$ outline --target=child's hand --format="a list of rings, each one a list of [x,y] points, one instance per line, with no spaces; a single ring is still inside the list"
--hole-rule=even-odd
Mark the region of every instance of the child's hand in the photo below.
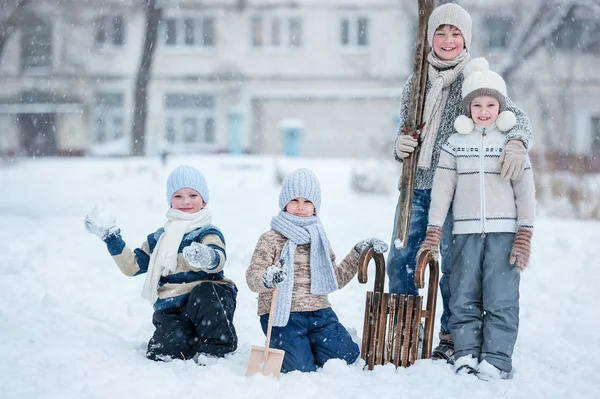
[[[374,252],[378,254],[384,254],[388,249],[388,245],[383,241],[377,238],[370,238],[361,241],[356,244],[354,248],[360,254],[369,247],[373,247]]]
[[[216,255],[215,250],[202,243],[193,242],[188,246],[183,248],[182,253],[185,259],[192,267],[197,268],[202,268],[210,270],[215,268],[216,264]]]
[[[439,245],[441,240],[442,232],[441,227],[429,227],[426,232],[426,236],[417,254],[416,260],[417,258],[418,260],[421,254],[426,251],[430,251],[434,260],[438,260]]]
[[[88,232],[97,236],[104,240],[110,236],[119,234],[120,230],[116,225],[116,217],[102,207],[100,206],[95,206],[93,210],[86,215],[84,222],[85,227]]]
[[[285,271],[279,267],[275,265],[270,265],[265,271],[262,277],[264,286],[269,289],[274,288],[274,286],[278,285],[284,281],[288,277]]]
[[[531,230],[524,228],[519,228],[515,236],[510,256],[510,264],[515,264],[519,271],[523,271],[527,266],[529,262],[532,233]]]
[[[418,141],[408,134],[402,134],[397,137],[396,142],[396,153],[398,157],[402,159],[407,157],[414,152],[418,144]]]

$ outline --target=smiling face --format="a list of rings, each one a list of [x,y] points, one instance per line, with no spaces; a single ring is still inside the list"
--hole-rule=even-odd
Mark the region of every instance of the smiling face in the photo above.
[[[452,60],[462,53],[464,46],[464,39],[460,30],[452,25],[441,25],[435,32],[433,36],[433,46],[435,54],[442,60]]]
[[[299,217],[307,217],[315,215],[315,207],[311,201],[303,197],[299,197],[291,200],[286,206],[285,210],[289,213]]]
[[[200,195],[196,190],[187,187],[177,190],[173,195],[171,201],[171,208],[184,212],[189,213],[195,213],[200,211],[206,204]]]
[[[483,127],[487,127],[495,123],[498,117],[500,105],[497,99],[490,96],[478,96],[473,99],[470,106],[471,114],[474,123],[479,126]]]

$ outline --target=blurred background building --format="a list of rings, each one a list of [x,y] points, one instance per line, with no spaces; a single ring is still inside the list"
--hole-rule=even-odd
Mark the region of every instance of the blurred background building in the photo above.
[[[417,18],[417,0],[52,0],[0,0],[0,152],[5,154],[52,155],[96,155],[117,156],[167,153],[237,153],[280,154],[327,157],[389,157],[396,132],[400,90],[412,70]],[[556,165],[580,162],[588,169],[600,171],[600,2],[593,0],[478,0],[457,1],[473,16],[473,56],[487,56],[492,68],[502,73],[509,85],[509,94],[529,115],[535,128],[535,155]]]

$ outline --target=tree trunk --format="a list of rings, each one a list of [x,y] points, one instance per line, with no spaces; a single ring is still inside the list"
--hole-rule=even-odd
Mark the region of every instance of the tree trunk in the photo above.
[[[134,98],[134,111],[132,127],[131,156],[145,156],[147,108],[147,92],[158,34],[158,29],[162,13],[162,9],[156,7],[156,0],[144,0],[145,16],[146,26],[144,44],[137,75]]]
[[[15,4],[15,8],[5,21],[0,21],[0,60],[2,57],[3,51],[5,47],[6,43],[18,26],[22,18],[23,13],[25,9],[30,2],[30,0],[16,0]]]

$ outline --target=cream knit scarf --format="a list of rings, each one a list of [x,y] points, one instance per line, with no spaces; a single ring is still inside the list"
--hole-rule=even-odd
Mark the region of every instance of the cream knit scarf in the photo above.
[[[160,237],[150,257],[146,278],[143,288],[142,296],[154,304],[158,296],[158,285],[161,275],[166,276],[175,271],[177,266],[177,258],[179,247],[185,234],[205,225],[211,224],[212,218],[212,213],[209,208],[204,208],[196,213],[187,213],[170,208],[166,215],[168,220],[164,227],[164,232]]]
[[[451,60],[442,60],[436,56],[432,49],[428,56],[429,67],[428,70],[428,79],[432,84],[426,96],[423,114],[423,121],[426,123],[423,129],[422,136],[422,144],[421,151],[418,162],[418,167],[425,169],[429,169],[431,165],[432,156],[442,116],[448,97],[450,85],[455,82],[464,69],[470,58],[469,54],[465,48],[461,54]]]

